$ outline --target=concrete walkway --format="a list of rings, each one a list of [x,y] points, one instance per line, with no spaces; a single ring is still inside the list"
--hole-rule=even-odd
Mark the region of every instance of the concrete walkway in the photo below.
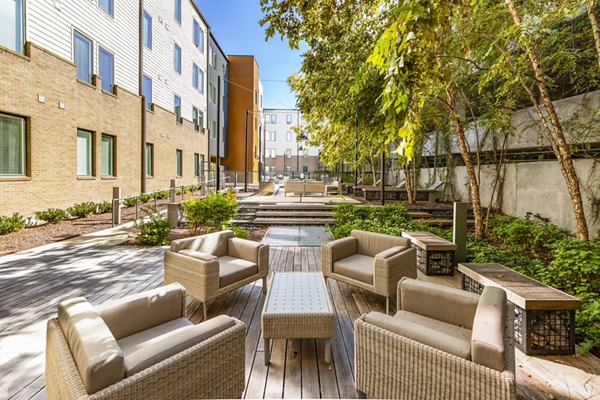
[[[329,242],[332,238],[330,233],[324,226],[271,226],[268,230],[262,242],[273,246],[296,246],[317,247],[324,243]]]

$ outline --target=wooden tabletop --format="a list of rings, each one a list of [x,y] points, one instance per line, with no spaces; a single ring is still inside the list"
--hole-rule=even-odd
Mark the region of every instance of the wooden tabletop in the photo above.
[[[458,263],[458,270],[478,282],[486,286],[494,286],[502,288],[506,291],[508,300],[525,310],[575,310],[581,308],[581,301],[578,299],[559,290],[546,285],[509,268],[499,264],[489,263],[485,264],[467,263]]]
[[[434,251],[442,251],[446,250],[451,251],[455,251],[457,247],[456,244],[439,237],[429,232],[419,231],[413,232],[403,232],[402,235],[405,238],[410,239],[412,243],[421,248],[427,251],[429,250]]]

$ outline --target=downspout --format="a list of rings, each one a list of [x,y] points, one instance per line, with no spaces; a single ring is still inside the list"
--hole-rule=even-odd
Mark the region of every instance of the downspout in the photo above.
[[[143,39],[142,41],[143,33],[143,0],[139,0],[139,30],[138,34],[139,66],[139,74],[138,78],[139,86],[139,95],[141,95],[141,192],[144,193],[147,191],[146,168],[146,151],[147,131],[146,110],[145,106],[146,102],[145,96],[143,94]]]
[[[210,182],[211,174],[211,136],[212,134],[210,126],[209,98],[210,94],[208,90],[208,85],[211,80],[210,61],[209,55],[211,31],[207,23],[207,31],[205,51],[206,61],[206,88],[205,92],[206,104],[206,113],[207,135],[207,158],[206,156],[207,164],[207,182]]]

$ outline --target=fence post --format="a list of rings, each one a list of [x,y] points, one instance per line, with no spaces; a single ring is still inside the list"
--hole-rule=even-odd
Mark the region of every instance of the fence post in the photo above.
[[[113,187],[112,204],[112,226],[119,225],[121,224],[121,207],[119,199],[121,198],[121,188],[119,187]]]
[[[461,263],[466,261],[467,224],[467,204],[460,202],[454,202],[453,225],[453,241],[457,246],[455,254],[455,263]]]
[[[174,179],[173,178],[170,182],[170,201],[171,203],[175,203],[176,201],[176,180]]]

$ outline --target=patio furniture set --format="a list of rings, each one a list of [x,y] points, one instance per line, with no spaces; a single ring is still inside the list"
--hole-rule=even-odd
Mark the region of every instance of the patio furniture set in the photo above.
[[[465,275],[482,283],[479,294],[416,280],[418,259],[417,232],[398,237],[354,230],[351,236],[322,245],[322,272],[281,272],[273,274],[261,316],[265,364],[270,363],[270,340],[278,338],[325,338],[325,363],[331,363],[331,341],[334,335],[335,312],[325,279],[329,277],[386,297],[386,313],[372,311],[354,322],[355,368],[356,390],[371,397],[418,399],[440,398],[473,399],[514,399],[516,395],[513,331],[515,314],[512,303],[521,307],[514,288],[502,288],[510,280],[493,279],[474,266],[461,265]],[[266,294],[270,246],[233,237],[231,230],[186,239],[175,240],[164,254],[164,282],[166,286],[96,306],[81,298],[64,301],[58,306],[58,317],[48,322],[46,365],[46,385],[49,398],[137,398],[146,400],[157,398],[229,398],[242,396],[245,384],[245,324],[235,318],[223,315],[207,320],[205,302],[262,278]],[[203,303],[205,320],[196,326],[186,318],[186,294]],[[396,294],[397,314],[389,316],[389,299]],[[477,270],[481,278],[474,277]]]

